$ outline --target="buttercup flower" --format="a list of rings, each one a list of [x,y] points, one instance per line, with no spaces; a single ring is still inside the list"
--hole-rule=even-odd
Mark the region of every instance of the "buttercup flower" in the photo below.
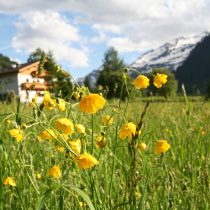
[[[41,174],[39,173],[36,174],[36,179],[39,180],[42,178]]]
[[[57,145],[56,148],[57,151],[61,153],[62,153],[66,150],[65,149],[63,146],[59,145]]]
[[[96,147],[101,148],[105,147],[107,145],[107,141],[104,135],[104,134],[101,133],[97,136],[96,141]]]
[[[44,97],[43,101],[44,105],[48,110],[52,110],[55,106],[56,104],[56,100],[52,99],[51,98],[50,93],[47,91],[44,92]]]
[[[61,133],[63,134],[60,134],[62,138],[62,140],[67,141],[69,139],[67,134]]]
[[[157,142],[155,148],[155,152],[154,150],[155,154],[157,154],[164,153],[169,150],[170,146],[170,144],[168,144],[166,140],[160,140],[158,141]]]
[[[78,139],[74,141],[69,141],[69,144],[71,148],[76,154],[80,154],[81,150],[81,141]]]
[[[128,123],[126,123],[121,127],[119,136],[120,136],[121,139],[125,139],[126,137],[131,138],[133,137],[131,136],[134,136],[136,132],[136,125],[134,123],[130,122]]]
[[[13,177],[7,177],[3,182],[4,185],[9,185],[15,187],[16,187],[16,183]]]
[[[147,77],[143,75],[139,75],[133,82],[134,86],[138,89],[144,89],[148,87],[149,85],[149,78],[147,78]]]
[[[55,126],[57,130],[62,131],[66,134],[72,134],[74,131],[74,127],[72,122],[70,122],[72,121],[66,118],[61,118],[55,121]]]
[[[63,112],[65,111],[65,107],[66,103],[64,99],[58,99],[56,100],[58,109]]]
[[[48,174],[52,177],[59,179],[61,176],[61,171],[59,166],[56,165],[52,167],[48,172]]]
[[[145,151],[147,147],[147,145],[146,144],[142,142],[142,143],[139,144],[138,147],[141,151]]]
[[[24,133],[23,132],[21,129],[11,129],[10,131],[9,129],[9,134],[14,138],[15,138],[17,142],[22,142],[24,137]]]
[[[79,105],[80,110],[83,112],[93,114],[97,112],[98,110],[102,109],[105,104],[105,102],[106,102],[104,98],[98,94],[90,94],[88,95],[83,97],[80,102]]]
[[[85,169],[92,168],[94,166],[98,165],[99,163],[96,159],[96,158],[91,155],[87,153],[83,153],[85,154],[80,155],[73,160],[77,163],[77,164],[80,170],[81,169]]]
[[[51,140],[55,138],[56,137],[54,131],[51,129],[47,129],[43,131],[39,134],[38,139],[38,140],[42,141],[40,140]]]
[[[103,125],[108,126],[112,124],[113,122],[113,117],[109,116],[111,115],[107,115],[102,117],[102,121]]]
[[[81,124],[76,124],[75,127],[77,132],[81,134],[84,134],[85,132],[85,126]]]
[[[163,84],[164,85],[167,81],[167,77],[169,77],[165,74],[160,74],[158,72],[156,76],[155,76],[153,84],[158,88],[161,88]]]

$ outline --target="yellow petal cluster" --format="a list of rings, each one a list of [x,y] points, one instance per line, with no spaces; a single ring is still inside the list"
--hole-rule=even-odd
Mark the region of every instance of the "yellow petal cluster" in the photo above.
[[[82,112],[93,114],[97,112],[98,110],[102,109],[105,104],[106,100],[101,96],[98,94],[88,94],[90,95],[85,96],[80,100],[79,107]]]
[[[86,169],[91,168],[99,164],[98,160],[94,157],[91,155],[87,153],[83,153],[85,154],[82,154],[75,158],[74,160],[77,164],[80,170],[81,169]]]
[[[133,82],[134,86],[138,89],[144,89],[148,87],[149,85],[149,78],[147,78],[147,77],[143,75],[139,75]]]
[[[110,126],[113,122],[113,117],[110,116],[110,115],[106,115],[102,117],[102,121],[103,125],[108,126]]]
[[[43,101],[44,105],[48,110],[52,110],[55,106],[56,104],[56,100],[52,99],[51,98],[50,93],[47,91],[44,92],[44,97]]]
[[[131,138],[133,137],[131,136],[134,136],[136,132],[136,125],[134,123],[130,122],[129,123],[125,123],[124,126],[123,124],[120,130],[120,134],[119,135],[121,139],[125,139],[126,137]]]
[[[54,165],[48,172],[49,176],[51,176],[51,177],[59,179],[61,176],[61,171],[59,166],[58,165]]]
[[[22,130],[20,129],[13,129],[9,130],[9,135],[10,133],[11,137],[15,138],[17,142],[22,142],[24,137],[24,134]]]
[[[143,142],[141,142],[138,146],[138,147],[141,151],[145,151],[147,149],[147,145]]]
[[[64,112],[65,110],[66,103],[64,99],[57,99],[56,103],[57,101],[57,106],[60,111]]]
[[[107,145],[107,141],[104,135],[100,133],[97,137],[96,140],[96,147],[98,148],[102,148],[106,146]]]
[[[38,139],[39,140],[51,140],[55,138],[56,138],[56,136],[53,130],[51,129],[47,129],[43,131],[39,134]]]
[[[56,148],[57,151],[61,153],[65,152],[65,148],[63,146],[59,145],[57,145]]]
[[[13,177],[7,177],[3,182],[4,185],[9,185],[15,187],[16,187],[16,183]]]
[[[155,148],[155,152],[154,150],[155,154],[157,154],[164,153],[169,150],[170,146],[166,140],[160,140],[158,141],[157,142]]]
[[[74,141],[69,141],[69,144],[71,148],[76,154],[80,154],[81,150],[81,141],[82,140],[78,139]]]
[[[74,127],[72,121],[66,118],[61,118],[55,121],[55,125],[56,129],[65,133],[66,134],[72,134],[74,131]]]
[[[39,173],[36,174],[36,179],[39,180],[42,178],[42,175]]]
[[[84,134],[85,132],[85,126],[81,124],[76,124],[75,127],[77,132],[81,134]]]
[[[153,84],[158,88],[161,88],[163,84],[164,85],[167,81],[167,77],[169,77],[165,74],[160,74],[158,72],[156,76],[155,76]]]

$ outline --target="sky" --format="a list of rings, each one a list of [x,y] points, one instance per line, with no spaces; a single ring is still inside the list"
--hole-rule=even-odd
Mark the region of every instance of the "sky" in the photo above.
[[[124,59],[125,63],[129,65],[133,62],[143,53],[181,36],[188,36],[198,34],[210,30],[210,0],[44,0],[0,0],[0,53],[3,54],[20,63],[25,63],[30,53],[39,47],[47,51],[52,50],[57,62],[61,64],[62,68],[69,72],[76,78],[83,77],[93,70],[98,69],[102,64],[105,51],[110,47],[114,47],[118,50],[120,58]]]

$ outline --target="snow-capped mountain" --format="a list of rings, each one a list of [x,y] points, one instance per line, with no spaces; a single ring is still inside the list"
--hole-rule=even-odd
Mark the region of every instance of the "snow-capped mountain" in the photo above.
[[[190,53],[200,41],[210,33],[208,32],[204,32],[203,34],[186,37],[181,37],[174,40],[163,45],[156,49],[148,51],[140,56],[139,59],[130,65],[131,68],[134,68],[142,72],[148,72],[150,71],[154,68],[167,68],[173,71],[177,71],[176,70],[186,59],[188,57]]]

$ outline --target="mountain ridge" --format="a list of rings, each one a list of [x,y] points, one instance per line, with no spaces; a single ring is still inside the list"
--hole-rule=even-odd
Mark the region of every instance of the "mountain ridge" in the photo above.
[[[195,35],[186,37],[182,36],[164,44],[157,48],[149,51],[143,54],[134,62],[130,65],[130,67],[145,73],[146,72],[150,72],[154,68],[167,68],[173,71],[176,71],[179,66],[186,60],[190,53],[199,42],[205,37],[209,34],[209,32],[205,32],[199,35]]]

